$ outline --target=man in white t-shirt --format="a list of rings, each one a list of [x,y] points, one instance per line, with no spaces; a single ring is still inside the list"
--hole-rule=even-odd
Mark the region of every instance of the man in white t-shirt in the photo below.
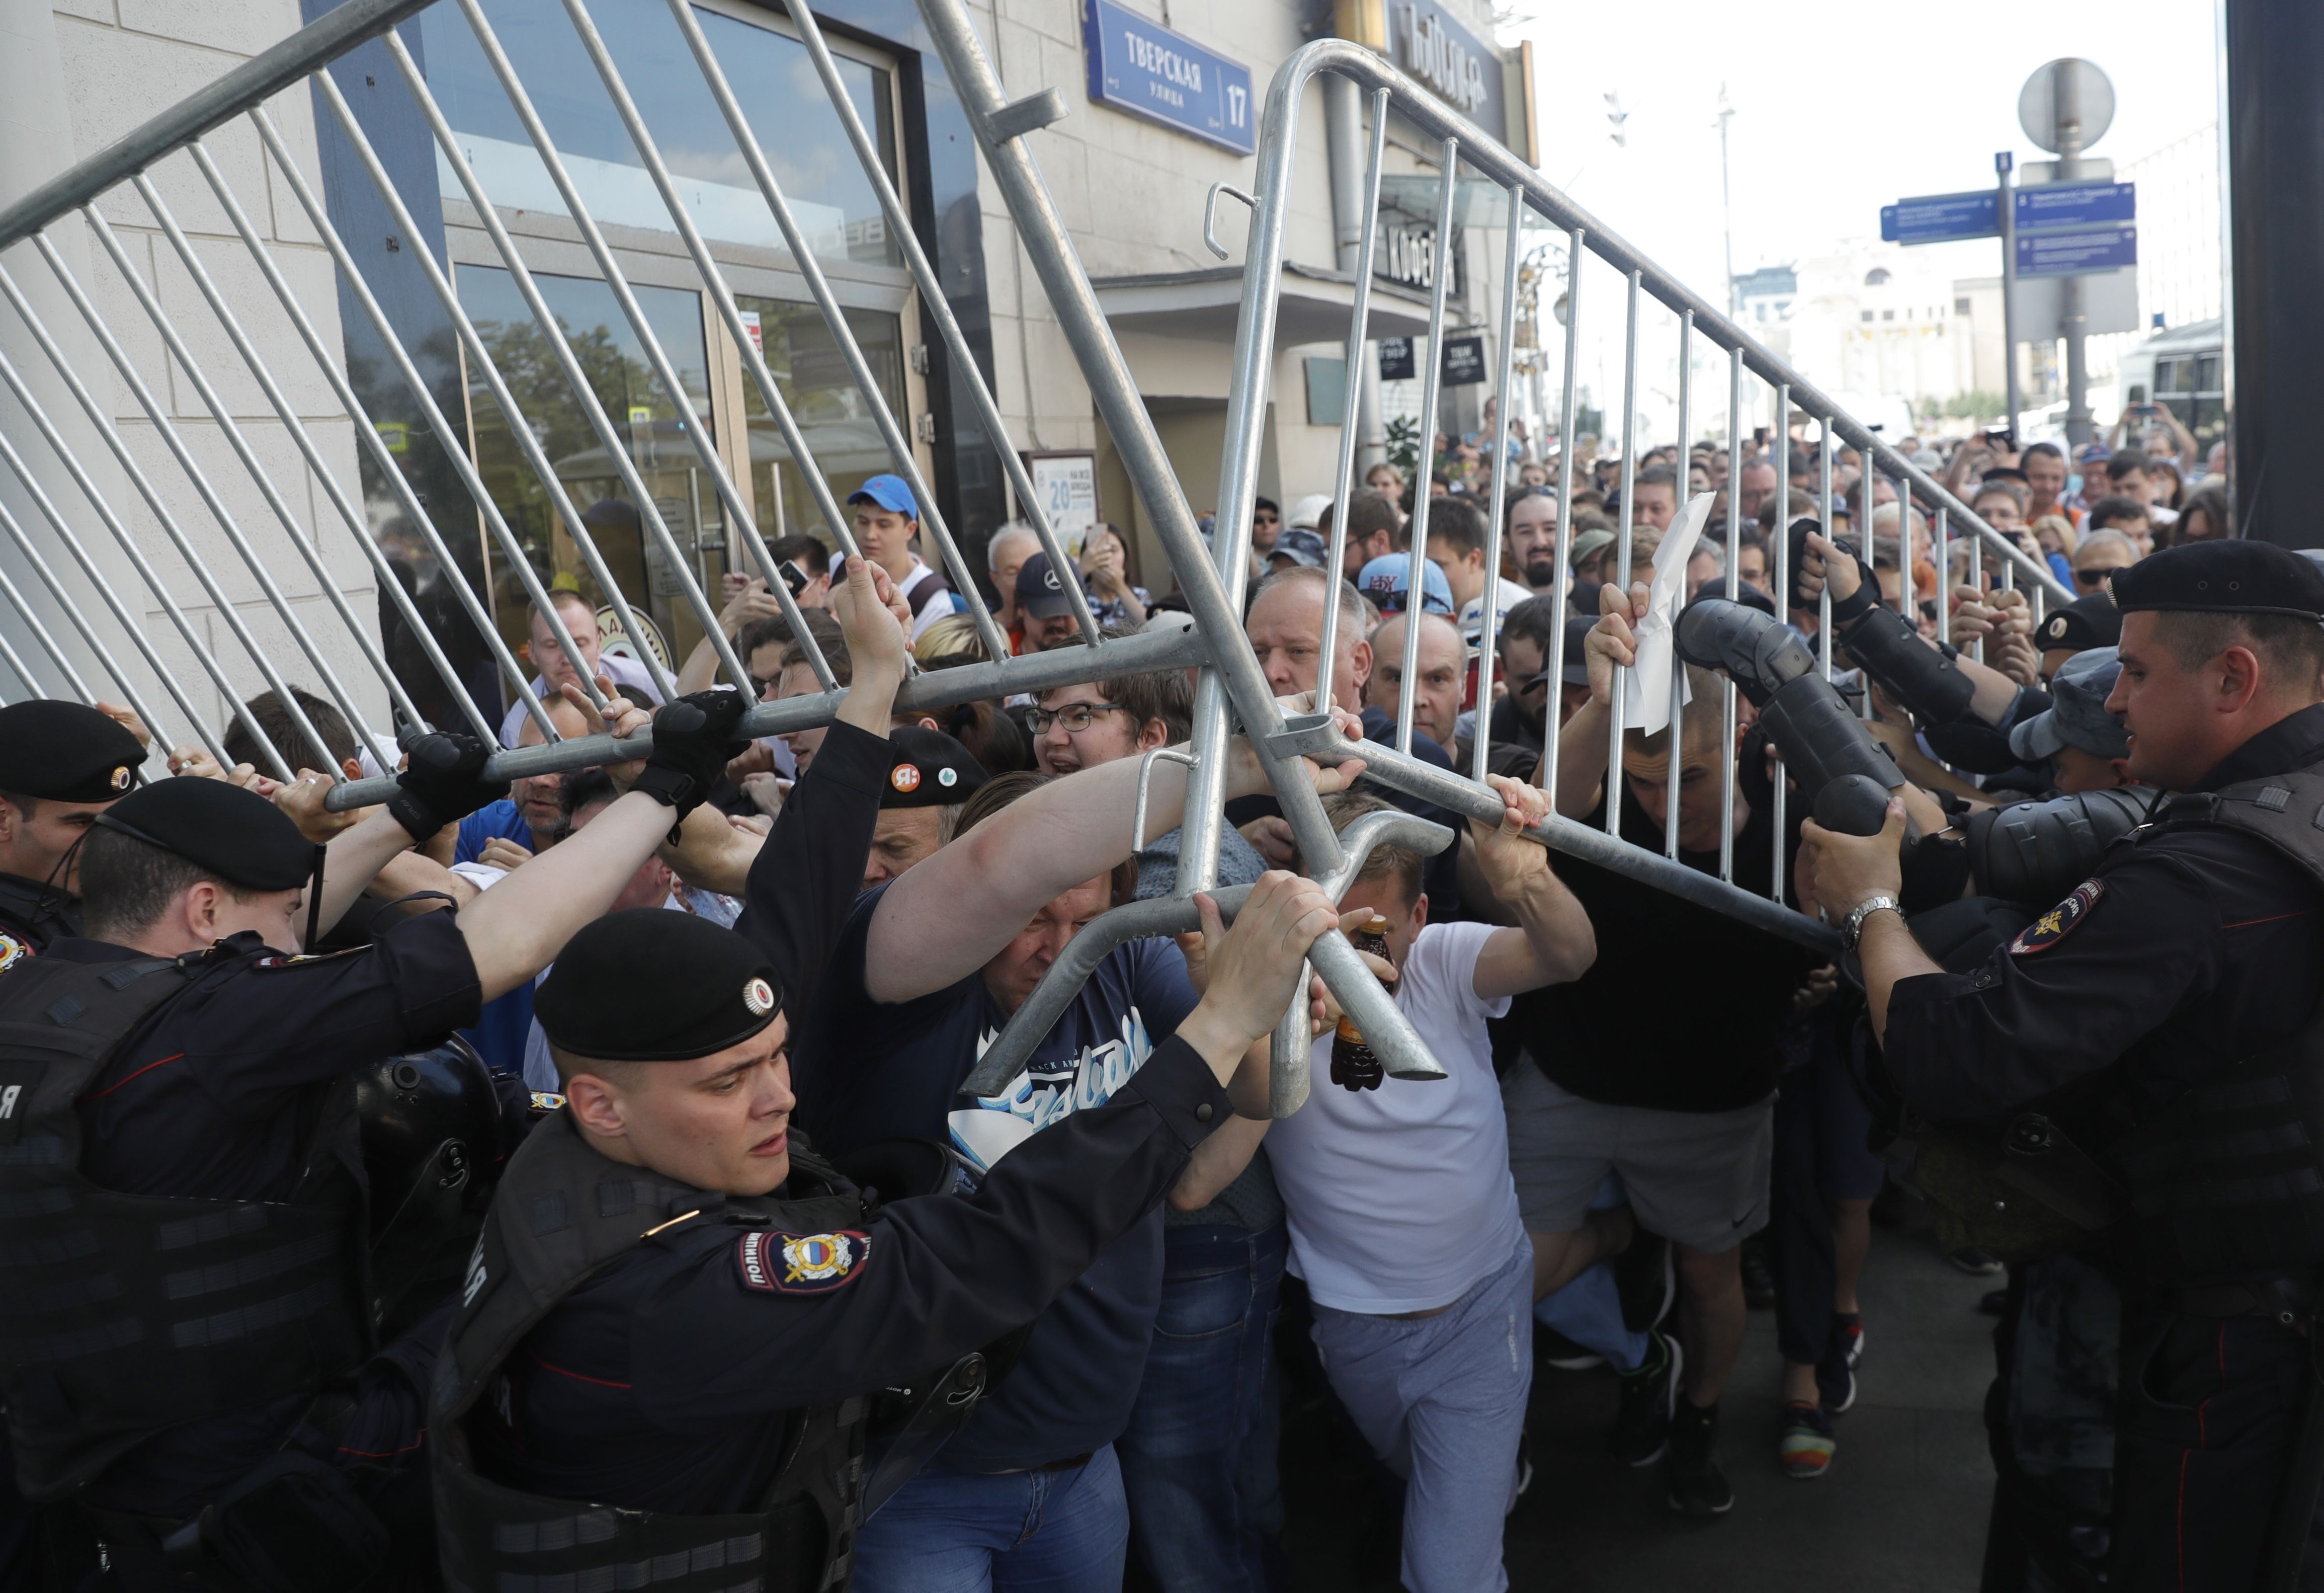
[[[1475,861],[1514,928],[1471,922],[1429,925],[1418,854],[1377,847],[1342,901],[1342,924],[1352,932],[1375,912],[1384,918],[1397,1005],[1449,1075],[1443,1081],[1386,1080],[1371,1089],[1343,1089],[1329,1082],[1332,1035],[1314,1042],[1313,1094],[1298,1112],[1274,1125],[1267,1142],[1288,1213],[1291,1271],[1305,1280],[1314,1306],[1315,1344],[1333,1387],[1379,1458],[1408,1483],[1400,1578],[1411,1593],[1471,1593],[1505,1588],[1500,1524],[1516,1498],[1519,1440],[1530,1382],[1535,1259],[1509,1171],[1506,1127],[1486,1025],[1518,993],[1578,977],[1595,959],[1595,938],[1585,912],[1552,871],[1545,849],[1520,833],[1548,813],[1546,792],[1494,776],[1507,810],[1499,829],[1471,823]],[[1374,797],[1351,793],[1326,803],[1336,826],[1388,805]]]
[[[664,700],[643,665],[632,658],[601,653],[602,639],[595,612],[578,592],[563,588],[550,592],[551,605],[595,676],[610,678],[615,685],[640,688],[654,705]],[[535,695],[545,700],[558,697],[563,686],[578,681],[564,645],[550,628],[549,620],[536,608],[530,616],[530,660],[540,672],[530,684]],[[503,746],[513,748],[529,714],[521,701],[511,706],[499,731]]]

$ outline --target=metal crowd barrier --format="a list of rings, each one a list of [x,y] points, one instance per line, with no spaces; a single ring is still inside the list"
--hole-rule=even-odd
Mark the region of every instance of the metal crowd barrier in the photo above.
[[[421,503],[207,140],[245,119],[255,132],[270,182],[280,182],[330,257],[422,421],[438,439],[460,438],[269,111],[277,96],[310,92],[342,134],[456,336],[472,384],[507,417],[509,434],[629,636],[643,635],[624,591],[364,127],[325,68],[376,38],[733,686],[753,690],[730,639],[423,74],[392,29],[436,3],[456,8],[663,388],[688,403],[674,364],[477,0],[352,0],[0,212],[0,292],[47,366],[28,376],[0,354],[0,376],[31,430],[0,437],[0,482],[14,481],[36,523],[26,525],[0,500],[0,531],[29,572],[30,594],[1,570],[0,657],[32,690],[119,694],[165,742],[199,742],[225,762],[224,732],[192,700],[128,599],[111,587],[107,560],[118,558],[163,617],[194,670],[248,731],[275,776],[292,774],[242,699],[261,685],[273,690],[324,768],[337,765],[289,688],[304,675],[374,746],[420,719],[406,685],[334,572],[329,538],[347,536],[468,728],[496,740],[496,717],[470,690],[368,529],[364,508],[335,473],[312,401],[302,409],[285,383],[311,382],[310,363],[399,508],[437,560],[509,696],[527,707],[543,745],[493,755],[494,776],[520,776],[634,757],[634,744],[560,736],[450,550],[456,521],[478,519],[532,611],[550,616],[550,634],[566,637],[540,577],[481,477],[456,445],[444,449],[467,502]],[[1373,840],[1394,827],[1370,827],[1344,847],[1298,768],[1300,754],[1364,755],[1385,783],[1471,817],[1495,819],[1482,736],[1462,778],[1410,756],[1418,626],[1408,627],[1395,747],[1341,746],[1327,719],[1286,723],[1240,630],[1247,564],[1294,152],[1307,81],[1337,71],[1368,92],[1374,128],[1347,368],[1362,357],[1388,112],[1394,110],[1441,144],[1440,239],[1449,236],[1453,193],[1463,167],[1499,186],[1511,203],[1498,369],[1506,395],[1512,374],[1519,217],[1536,215],[1568,235],[1577,315],[1585,259],[1602,260],[1628,278],[1625,413],[1634,414],[1639,294],[1651,294],[1680,315],[1685,350],[1700,337],[1729,353],[1730,458],[1748,371],[1777,392],[1777,412],[1818,421],[1827,483],[1835,433],[1934,512],[1941,573],[1949,537],[1964,534],[2041,592],[2068,595],[2014,545],[1706,304],[1375,55],[1333,40],[1309,45],[1277,73],[1265,110],[1214,548],[1207,548],[1024,138],[1066,113],[1055,89],[1010,103],[961,0],[918,0],[937,54],[961,98],[994,182],[1196,620],[1194,629],[1105,640],[1074,581],[1066,582],[1082,645],[1014,658],[722,66],[686,0],[665,0],[700,74],[890,457],[923,505],[923,529],[991,662],[914,677],[899,701],[930,707],[1166,667],[1200,667],[1178,877],[1182,896],[1215,881],[1231,726],[1259,753],[1308,868],[1344,886]],[[825,524],[850,553],[846,517],[748,326],[584,0],[560,1]],[[808,5],[786,5],[1023,514],[1059,569],[1071,567]],[[1554,818],[1535,832],[1545,845],[1817,947],[1831,931],[1782,905],[1678,863],[1674,826],[1662,855]],[[246,325],[165,199],[155,171],[190,169],[215,201],[281,315]],[[1314,962],[1394,1074],[1441,1078],[1442,1071],[1342,936],[1319,941]],[[61,294],[151,428],[174,473],[124,434],[106,394],[78,369],[18,275]],[[761,736],[829,722],[842,694],[784,582],[770,581],[821,691],[752,708],[744,732]],[[775,563],[706,427],[682,429],[733,533],[763,575]],[[75,272],[59,241],[81,229],[122,279],[138,314],[116,328]],[[179,262],[208,312],[166,304],[116,228],[133,224]],[[261,394],[299,460],[287,475],[219,388],[228,370]],[[135,357],[153,337],[184,375],[203,414],[178,417]],[[288,649],[265,640],[203,550],[222,544],[252,582]],[[1276,1110],[1305,1097],[1305,1024],[1287,1020],[1277,1041]],[[999,1041],[980,1086],[1031,1039],[1047,986]],[[335,628],[318,637],[281,577],[303,570]],[[1344,503],[1354,481],[1356,383],[1342,433],[1335,497]],[[174,594],[198,586],[233,645],[217,644]],[[1449,270],[1438,269],[1430,308],[1431,348],[1446,325]],[[1569,563],[1572,469],[1560,471],[1560,562]],[[117,478],[159,530],[140,537],[106,482]],[[1490,513],[1487,612],[1493,613],[1503,516]],[[1569,335],[1563,383],[1563,434],[1576,416],[1574,339]],[[331,806],[376,802],[383,781],[344,783]],[[1413,523],[1414,591],[1425,551],[1427,498]],[[254,491],[264,517],[237,516],[227,494]],[[71,397],[63,425],[40,398],[59,386]],[[644,646],[640,662],[665,695],[673,681]],[[1609,751],[1609,793],[1619,792],[1618,719]],[[1619,564],[1631,546],[1630,492],[1624,492]],[[76,449],[69,426],[101,445],[94,465]],[[310,475],[320,523],[295,507]],[[1677,440],[1685,441],[1691,395],[1682,376]],[[1730,593],[1739,513],[1728,519]],[[1433,357],[1425,403],[1434,415],[1439,363]]]

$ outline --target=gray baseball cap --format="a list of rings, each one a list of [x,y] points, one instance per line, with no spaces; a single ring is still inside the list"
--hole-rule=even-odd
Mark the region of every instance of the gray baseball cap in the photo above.
[[[1279,533],[1274,546],[1268,551],[1269,560],[1280,558],[1307,568],[1324,568],[1328,558],[1328,549],[1323,538],[1314,530],[1295,524]]]
[[[2104,759],[2128,755],[2128,732],[2104,706],[2121,671],[2116,647],[2082,650],[2062,665],[2050,682],[2052,709],[2015,726],[2008,737],[2012,754],[2032,764],[2055,755],[2063,746],[2072,746]]]

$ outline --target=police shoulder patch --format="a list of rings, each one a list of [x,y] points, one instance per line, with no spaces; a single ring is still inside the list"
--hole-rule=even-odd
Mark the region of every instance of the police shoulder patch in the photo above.
[[[2103,882],[2093,878],[2076,887],[2064,900],[2024,928],[2011,943],[2008,950],[2015,957],[2048,949],[2068,936],[2104,894]]]
[[[799,1295],[825,1294],[844,1286],[863,1269],[871,1248],[871,1236],[858,1229],[806,1235],[763,1229],[742,1236],[735,1251],[739,1279],[744,1288],[759,1292]]]
[[[272,953],[257,959],[253,965],[257,969],[273,970],[294,968],[351,957],[370,949],[368,944],[318,953],[300,953],[291,954]]]
[[[22,938],[5,931],[0,931],[0,972],[4,972],[35,955],[31,945]]]

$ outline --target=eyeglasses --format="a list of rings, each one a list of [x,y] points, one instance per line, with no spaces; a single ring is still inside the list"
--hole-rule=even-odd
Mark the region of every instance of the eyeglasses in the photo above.
[[[1080,734],[1090,729],[1097,712],[1123,709],[1124,705],[1113,702],[1070,704],[1053,711],[1037,708],[1027,710],[1026,720],[1028,727],[1035,736],[1045,735],[1053,725],[1060,726],[1069,734]]]
[[[2108,577],[2114,572],[2110,570],[2089,570],[2078,569],[2073,571],[2074,581],[2080,586],[2095,588],[2104,586]]]

